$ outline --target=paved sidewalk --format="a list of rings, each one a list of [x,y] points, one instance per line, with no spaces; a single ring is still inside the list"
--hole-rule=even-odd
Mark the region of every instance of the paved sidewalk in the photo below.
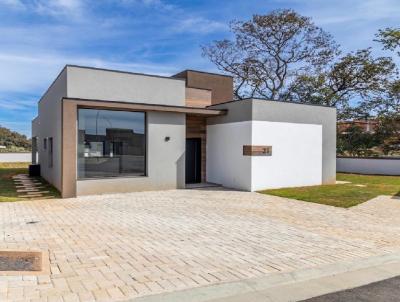
[[[253,193],[211,189],[207,190],[178,190],[82,197],[73,199],[0,203],[0,249],[36,249],[49,251],[51,274],[38,276],[10,276],[0,277],[0,301],[123,301],[132,298],[263,277],[278,273],[290,272],[353,261],[400,251],[400,225],[399,212],[400,203],[390,200],[390,211],[385,211],[386,201],[377,202],[348,210]]]
[[[350,262],[338,263],[334,265],[328,265],[317,268],[304,269],[289,273],[276,273],[263,277],[222,284],[176,292],[143,297],[134,299],[128,302],[241,302],[245,301],[258,302],[284,302],[297,301],[312,298],[306,302],[361,301],[348,299],[355,296],[363,291],[368,292],[376,288],[382,292],[379,296],[390,298],[394,294],[382,293],[383,289],[399,283],[398,279],[387,279],[400,275],[400,253],[377,257]],[[365,287],[366,284],[386,280],[380,283],[374,283]],[[374,300],[361,300],[377,302],[387,300]],[[377,298],[377,295],[371,296]],[[396,290],[400,293],[400,289]]]

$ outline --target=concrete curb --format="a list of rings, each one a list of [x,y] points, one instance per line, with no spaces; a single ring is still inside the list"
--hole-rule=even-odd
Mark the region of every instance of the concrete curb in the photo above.
[[[286,273],[275,273],[259,278],[248,279],[234,282],[220,284],[174,292],[160,294],[135,298],[127,301],[136,302],[155,302],[159,301],[168,302],[223,302],[244,301],[261,302],[272,301],[276,302],[281,301],[297,301],[329,293],[360,286],[400,275],[400,253],[391,253],[350,262],[344,262],[311,268],[298,270]]]

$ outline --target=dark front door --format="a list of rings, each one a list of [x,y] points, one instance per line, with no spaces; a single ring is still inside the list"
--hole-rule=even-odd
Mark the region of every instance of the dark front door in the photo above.
[[[197,183],[201,182],[201,138],[190,138],[186,140],[186,152],[185,156],[186,160],[186,183]]]

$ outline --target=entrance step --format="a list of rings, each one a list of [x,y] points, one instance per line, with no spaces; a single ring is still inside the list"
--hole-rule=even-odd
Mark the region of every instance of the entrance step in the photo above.
[[[206,188],[210,188],[215,187],[213,188],[221,187],[221,185],[213,183],[203,182],[199,183],[186,184],[185,187],[187,189],[195,189]]]

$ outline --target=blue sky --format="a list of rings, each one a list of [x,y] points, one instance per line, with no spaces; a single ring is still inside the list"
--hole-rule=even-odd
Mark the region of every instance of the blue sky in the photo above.
[[[381,55],[380,46],[372,41],[377,29],[389,26],[399,27],[400,0],[226,0],[188,0],[184,1],[150,0],[0,0],[0,124],[30,136],[30,121],[37,113],[37,101],[65,64],[75,64],[165,75],[169,75],[187,68],[216,71],[215,67],[206,59],[201,57],[200,45],[218,39],[230,36],[227,25],[230,20],[247,20],[254,14],[264,14],[276,8],[292,8],[304,15],[312,17],[315,23],[331,33],[344,51],[373,46],[376,55]]]

